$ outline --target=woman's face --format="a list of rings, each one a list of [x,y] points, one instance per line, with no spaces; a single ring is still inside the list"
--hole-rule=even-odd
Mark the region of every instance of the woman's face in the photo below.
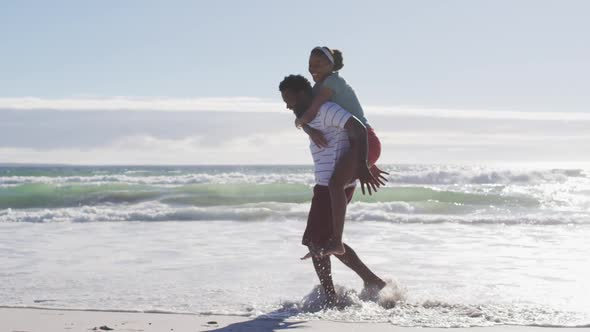
[[[324,80],[328,76],[332,73],[333,65],[325,56],[321,55],[316,55],[312,53],[309,59],[309,71],[315,83],[320,82]]]

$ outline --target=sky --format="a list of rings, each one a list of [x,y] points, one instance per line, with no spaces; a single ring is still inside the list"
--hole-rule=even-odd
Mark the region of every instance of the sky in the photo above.
[[[341,74],[356,91],[367,116],[383,143],[382,163],[417,163],[590,162],[590,40],[589,1],[504,0],[358,1],[105,1],[87,2],[57,1],[20,1],[2,2],[0,15],[0,163],[139,164],[310,164],[309,143],[304,133],[293,128],[293,115],[284,108],[277,85],[288,74],[306,74],[309,52],[314,46],[323,45],[342,50],[345,64]]]

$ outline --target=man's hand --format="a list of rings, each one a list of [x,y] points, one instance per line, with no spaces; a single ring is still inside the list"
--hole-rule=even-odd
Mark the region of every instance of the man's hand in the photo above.
[[[382,174],[390,174],[381,170],[374,165],[370,170],[366,163],[362,163],[361,167],[359,168],[358,175],[359,180],[361,184],[361,190],[363,195],[365,195],[365,185],[370,196],[372,192],[376,192],[378,188],[382,185],[384,185],[387,180]]]
[[[321,131],[308,126],[307,127],[306,132],[307,132],[311,139],[317,146],[321,148],[325,148],[328,147],[328,143],[323,134]]]

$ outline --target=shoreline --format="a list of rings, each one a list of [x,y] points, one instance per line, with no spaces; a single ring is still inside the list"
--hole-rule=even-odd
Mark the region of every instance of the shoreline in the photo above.
[[[302,329],[312,331],[341,332],[398,331],[415,331],[419,330],[438,331],[448,331],[450,328],[407,327],[397,326],[387,323],[355,322],[346,322],[319,320],[276,319],[264,317],[252,317],[204,314],[157,312],[123,311],[36,308],[28,307],[24,308],[0,306],[0,327],[3,331],[16,332],[31,332],[42,331],[46,332],[61,331],[137,331],[154,332],[171,331],[175,332],[190,331],[230,332],[251,331],[267,332],[290,329]],[[551,329],[553,331],[569,330],[574,328],[578,331],[590,331],[590,327],[558,327],[500,325],[489,327],[476,327],[452,328],[467,332],[504,331],[525,332]]]

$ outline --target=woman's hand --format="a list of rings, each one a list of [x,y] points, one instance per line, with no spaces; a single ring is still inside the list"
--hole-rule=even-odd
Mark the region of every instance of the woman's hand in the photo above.
[[[302,128],[304,124],[302,120],[300,118],[296,118],[294,123],[296,128],[299,129],[301,129]]]
[[[323,134],[320,130],[315,129],[309,126],[306,127],[306,132],[307,132],[311,139],[318,147],[322,148],[326,148],[328,145],[328,143]]]

